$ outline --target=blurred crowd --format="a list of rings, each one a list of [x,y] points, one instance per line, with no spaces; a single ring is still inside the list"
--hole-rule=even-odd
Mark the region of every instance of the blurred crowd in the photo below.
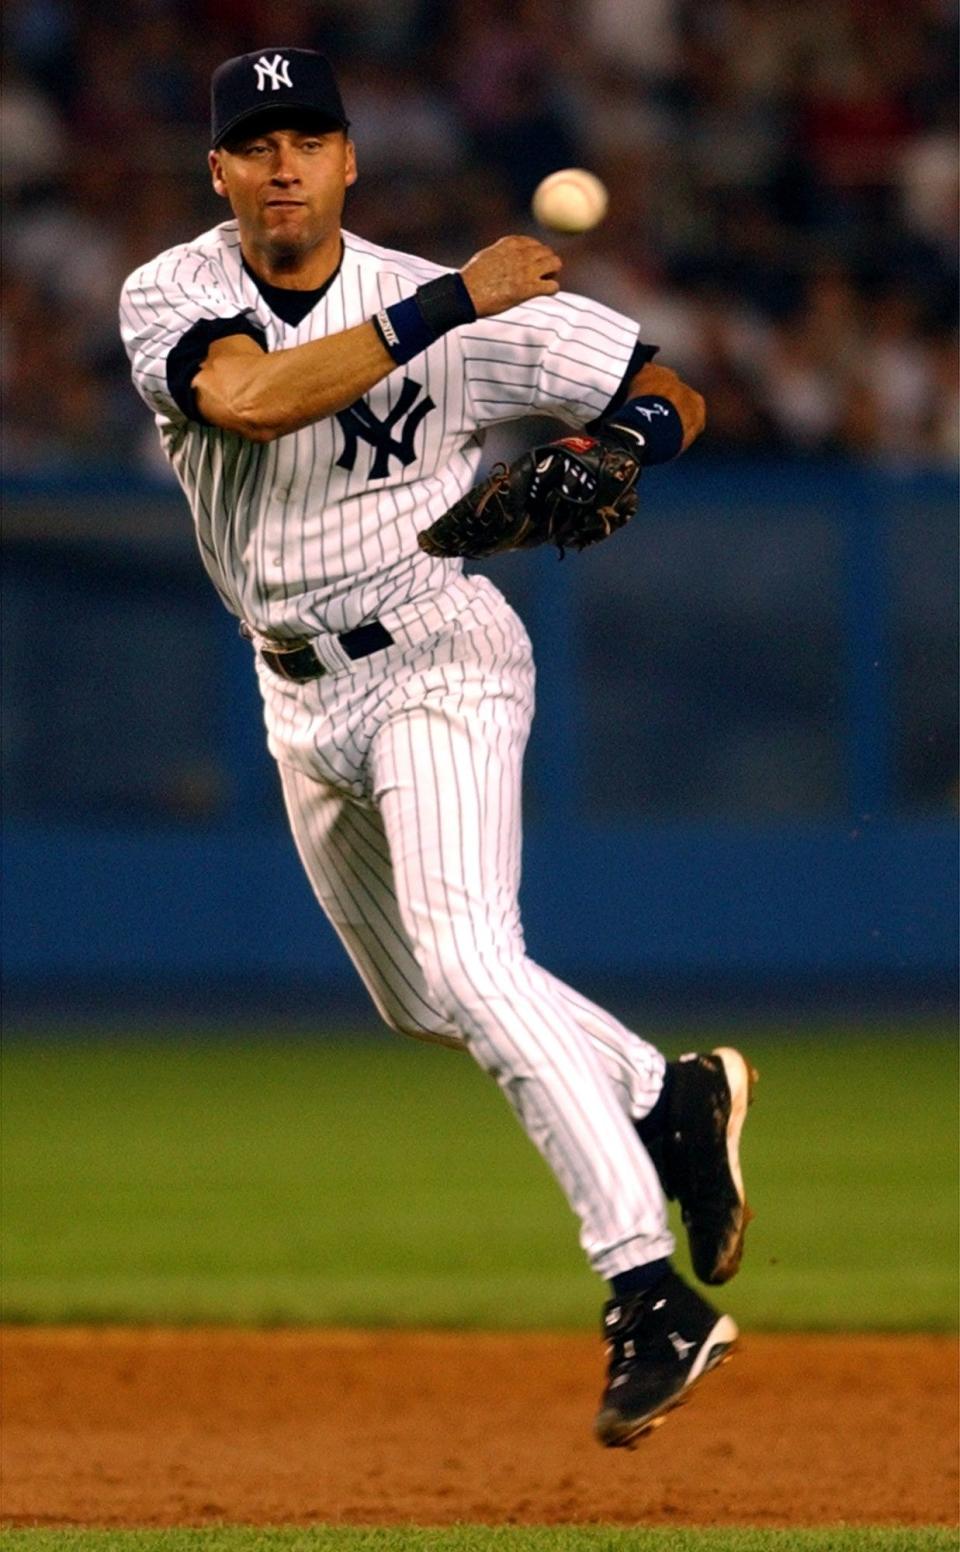
[[[456,266],[504,232],[530,230],[529,195],[544,173],[569,164],[594,168],[612,189],[611,216],[595,234],[561,241],[565,282],[638,318],[643,336],[708,396],[707,448],[816,454],[840,449],[906,468],[958,458],[956,20],[954,0],[470,0],[125,0],[9,0],[5,9],[6,82],[2,108],[4,227],[4,465],[9,472],[52,471],[96,463],[160,470],[151,423],[133,392],[117,333],[116,300],[124,275],[139,262],[227,217],[206,173],[209,72],[223,58],[252,48],[318,46],[335,62],[357,145],[361,175],[344,222],[364,236]]]

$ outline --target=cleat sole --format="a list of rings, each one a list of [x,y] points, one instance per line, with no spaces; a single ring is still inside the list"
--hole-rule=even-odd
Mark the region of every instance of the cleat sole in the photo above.
[[[731,1279],[738,1270],[742,1260],[746,1228],[755,1215],[747,1202],[739,1156],[740,1139],[749,1106],[753,1103],[755,1087],[759,1078],[757,1070],[747,1063],[740,1052],[730,1047],[718,1047],[711,1053],[719,1058],[723,1067],[731,1097],[731,1109],[726,1134],[727,1161],[739,1205],[733,1216],[727,1239],[709,1272],[702,1280],[711,1285],[720,1285]]]

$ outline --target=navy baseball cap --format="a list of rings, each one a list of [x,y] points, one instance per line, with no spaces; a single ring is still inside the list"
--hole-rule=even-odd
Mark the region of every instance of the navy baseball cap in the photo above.
[[[346,129],[349,125],[330,62],[316,51],[296,48],[285,49],[269,48],[228,59],[215,70],[211,84],[211,146],[218,146],[245,121],[266,114],[283,116],[291,111],[325,122],[328,127]]]

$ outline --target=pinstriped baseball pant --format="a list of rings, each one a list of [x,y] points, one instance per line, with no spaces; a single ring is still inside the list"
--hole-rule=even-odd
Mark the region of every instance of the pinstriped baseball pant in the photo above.
[[[304,687],[265,685],[271,748],[278,759],[292,834],[315,892],[386,1023],[400,1033],[465,1047],[499,1085],[557,1177],[581,1223],[581,1243],[594,1269],[604,1277],[670,1254],[673,1248],[657,1174],[631,1123],[648,1112],[662,1085],[664,1059],[655,1049],[532,961],[525,951],[519,914],[521,764],[532,712],[533,666],[525,630],[494,587],[479,579],[457,579],[464,598],[457,620],[412,646],[387,649],[389,678],[370,660]]]

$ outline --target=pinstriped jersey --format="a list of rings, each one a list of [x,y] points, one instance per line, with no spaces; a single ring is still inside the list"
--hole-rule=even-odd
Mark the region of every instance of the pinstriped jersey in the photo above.
[[[452,330],[419,356],[395,370],[346,410],[264,444],[204,422],[189,394],[177,389],[172,365],[184,339],[201,325],[216,333],[249,332],[269,351],[289,348],[359,325],[445,271],[442,266],[344,234],[341,266],[299,322],[284,321],[242,259],[237,223],[230,220],[138,268],[123,285],[121,331],[136,388],[154,413],[163,448],[190,502],[203,561],[226,606],[264,635],[287,637],[349,630],[441,588],[462,562],[425,556],[416,535],[475,484],[485,428],[536,410],[582,425],[604,412],[620,388],[637,341],[637,324],[593,300],[566,293],[533,299],[504,313]]]

